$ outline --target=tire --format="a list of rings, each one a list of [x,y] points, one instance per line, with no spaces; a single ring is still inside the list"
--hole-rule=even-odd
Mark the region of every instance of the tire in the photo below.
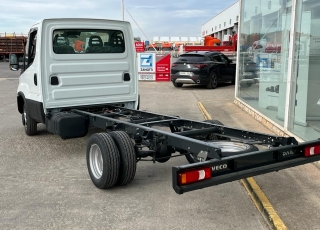
[[[120,155],[117,147],[113,139],[109,134],[105,133],[92,134],[88,141],[86,154],[87,166],[90,177],[93,183],[97,188],[104,189],[110,188],[114,186],[118,180],[119,175],[120,163]]]
[[[239,142],[235,142],[226,140],[219,140],[215,141],[211,141],[210,143],[221,149],[221,153],[222,157],[226,157],[231,156],[238,155],[259,150],[256,146]],[[208,160],[208,158],[204,159],[203,155],[201,160],[197,156],[201,154],[187,154],[189,155],[185,155],[187,159],[190,164]]]
[[[227,141],[216,141],[211,143],[213,144],[214,142],[216,146],[217,145],[218,148],[219,146],[222,150],[225,149],[225,151],[222,151],[221,155],[223,156],[221,157],[225,157],[242,154],[259,150],[257,147],[251,144],[248,144],[239,142],[235,142],[226,140]],[[226,149],[227,148],[229,149]]]
[[[218,77],[216,72],[214,71],[212,71],[209,76],[209,80],[210,78],[208,85],[207,83],[207,88],[210,89],[215,89],[217,87],[218,83]]]
[[[227,138],[223,137],[219,137],[213,134],[209,134],[206,138],[206,140],[230,140]],[[191,163],[195,163],[199,161],[195,161],[194,156],[195,155],[190,154],[186,154],[185,156],[188,162]],[[212,124],[221,125],[223,126],[224,124],[218,120],[204,120],[203,122],[209,123]]]
[[[254,83],[244,82],[240,82],[240,86],[246,88],[248,88],[252,86],[253,84]]]
[[[140,108],[140,93],[138,96],[138,101],[137,110],[141,109]]]
[[[23,124],[25,128],[25,132],[28,136],[32,136],[37,134],[37,122],[32,118],[30,116],[27,111],[27,109],[25,105],[24,106],[22,116],[22,124]]]
[[[180,88],[184,85],[181,83],[173,83],[174,87],[179,88]]]
[[[118,180],[116,183],[118,185],[124,185],[128,184],[134,179],[136,172],[137,159],[134,145],[131,139],[126,132],[120,131],[114,131],[109,133],[110,135],[113,139],[118,148],[120,156],[120,168]]]

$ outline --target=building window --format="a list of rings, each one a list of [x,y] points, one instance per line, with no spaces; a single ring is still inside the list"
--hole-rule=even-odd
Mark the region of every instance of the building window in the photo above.
[[[219,29],[221,29],[221,24],[219,24]]]
[[[320,94],[319,89],[320,81],[319,74],[320,70],[319,59],[320,55],[319,40],[320,0],[295,0],[297,1],[288,0],[243,0],[241,6],[241,14],[239,20],[239,42],[237,64],[237,97],[242,102],[250,107],[284,129],[306,141],[314,140],[320,136]],[[293,45],[288,32],[294,20],[296,23],[296,31],[302,31],[294,35],[298,38]],[[300,2],[302,7],[299,6],[298,13],[292,19],[290,2]],[[286,70],[290,64],[295,70],[290,77]],[[258,84],[254,82],[247,84],[249,78],[254,80],[257,76],[260,80]],[[290,60],[288,57],[289,52],[294,52],[294,58]],[[288,10],[284,13],[275,21],[278,16],[278,12],[282,12]],[[291,100],[287,106],[287,98]],[[248,51],[253,54],[248,56]],[[283,122],[288,120],[288,124]]]
[[[312,8],[311,13],[311,18],[314,19],[320,19],[320,6],[316,6]]]
[[[236,22],[238,22],[239,16],[236,16]]]
[[[226,27],[226,22],[224,22],[224,27]]]
[[[217,30],[217,26],[215,26],[215,30]]]
[[[230,18],[230,26],[232,21]]]

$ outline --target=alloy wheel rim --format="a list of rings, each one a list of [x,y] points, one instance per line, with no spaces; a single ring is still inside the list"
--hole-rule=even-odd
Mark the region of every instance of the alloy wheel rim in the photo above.
[[[103,160],[101,151],[98,145],[97,144],[93,144],[92,146],[91,144],[89,155],[89,159],[91,171],[93,175],[96,179],[100,179],[102,177],[103,169]]]
[[[210,143],[213,146],[220,149],[222,153],[226,152],[231,153],[236,153],[242,151],[244,151],[250,148],[250,145],[244,143],[228,141],[211,141],[206,143]],[[199,152],[201,153],[198,153],[190,154],[194,160],[196,162],[200,162],[205,161],[209,158],[204,159],[203,153]]]
[[[243,143],[239,142],[225,141],[213,141],[208,143],[212,144],[211,145],[215,147],[220,148],[222,153],[225,152],[232,152],[236,153],[237,152],[244,151],[250,148],[250,145]]]
[[[212,78],[213,78],[212,85],[214,89],[217,85],[217,78],[215,74],[214,74]]]

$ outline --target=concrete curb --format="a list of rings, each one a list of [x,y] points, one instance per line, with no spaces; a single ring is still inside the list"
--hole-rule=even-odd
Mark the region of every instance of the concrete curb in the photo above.
[[[266,196],[252,177],[249,178],[243,179],[240,180],[240,181],[247,191],[253,202],[262,215],[273,229],[280,230],[286,230],[287,228],[283,221],[280,218],[270,202]],[[198,106],[201,112],[206,120],[212,120],[212,118],[205,108],[201,102],[198,102]]]

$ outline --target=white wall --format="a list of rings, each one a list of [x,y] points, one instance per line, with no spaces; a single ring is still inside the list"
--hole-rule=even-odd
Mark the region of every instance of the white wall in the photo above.
[[[237,18],[239,14],[239,1],[238,1],[211,19],[203,25],[202,24],[201,31],[201,36],[204,37],[204,36],[219,32],[233,27],[235,23],[238,23]],[[231,22],[230,24],[230,20],[231,18]],[[221,25],[221,27],[218,26]]]

